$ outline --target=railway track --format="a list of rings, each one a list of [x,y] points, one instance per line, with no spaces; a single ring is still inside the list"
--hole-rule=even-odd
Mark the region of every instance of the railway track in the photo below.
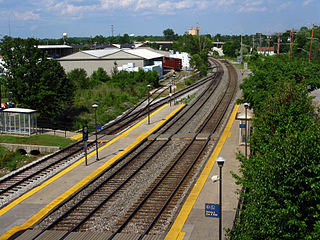
[[[158,137],[163,134],[170,132],[166,140],[159,141],[156,136],[152,141],[145,141],[127,154],[116,163],[101,174],[84,188],[80,190],[58,207],[34,228],[41,231],[32,239],[36,239],[48,230],[64,231],[64,235],[58,238],[63,239],[75,231],[107,231],[111,232],[109,239],[114,238],[117,234],[126,232],[139,234],[141,239],[147,234],[159,234],[165,232],[170,223],[169,219],[173,217],[178,204],[184,197],[202,164],[209,155],[215,143],[211,140],[211,136],[216,132],[226,114],[230,104],[233,99],[237,84],[237,79],[232,71],[232,67],[228,67],[229,77],[228,86],[217,102],[210,114],[208,120],[197,129],[191,140],[172,141],[172,137],[180,131],[182,127],[173,127],[178,121],[169,121],[166,130],[157,132]],[[183,115],[192,112],[191,116],[197,115],[200,101],[202,107],[209,103],[216,88],[209,87],[211,91],[211,96],[207,96],[206,91],[202,95],[202,100],[196,101],[178,118],[183,119]],[[197,140],[198,135],[204,132],[210,131],[209,136],[204,140]],[[207,130],[210,122],[211,129]],[[190,121],[189,117],[184,121]],[[123,204],[127,204],[124,210]]]
[[[29,190],[39,185],[47,179],[53,176],[79,159],[83,156],[83,151],[82,153],[84,142],[80,141],[68,147],[31,164],[28,165],[0,179],[0,208],[3,207]],[[102,130],[98,132],[98,140],[105,137],[107,135],[113,135],[117,133],[145,116],[148,112],[149,109],[150,113],[169,101],[169,97],[163,98],[159,100],[155,100],[164,92],[169,90],[165,88],[156,91],[152,100],[147,104],[148,99],[146,99],[128,111],[122,116],[116,120],[104,126]],[[178,98],[199,87],[210,81],[210,77],[206,77],[185,89],[174,94],[173,98]],[[88,143],[88,152],[93,151],[95,147],[95,141]],[[104,144],[99,141],[97,146],[99,147]]]

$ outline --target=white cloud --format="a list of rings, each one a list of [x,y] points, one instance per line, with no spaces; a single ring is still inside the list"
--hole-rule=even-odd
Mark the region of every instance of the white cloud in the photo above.
[[[61,13],[65,15],[66,14],[68,14],[73,15],[82,13],[89,10],[93,10],[97,8],[94,6],[76,6],[71,4],[67,4],[61,8]]]
[[[236,11],[240,13],[241,12],[265,12],[267,9],[267,7],[241,7]]]
[[[306,6],[313,2],[315,0],[305,0],[303,4],[303,6]]]
[[[106,9],[113,8],[124,8],[129,6],[135,3],[137,1],[135,0],[100,0],[100,1],[102,8]]]
[[[28,11],[26,12],[21,13],[19,12],[14,12],[14,14],[17,19],[24,20],[35,20],[40,18],[40,15],[36,13],[31,12],[33,11]]]

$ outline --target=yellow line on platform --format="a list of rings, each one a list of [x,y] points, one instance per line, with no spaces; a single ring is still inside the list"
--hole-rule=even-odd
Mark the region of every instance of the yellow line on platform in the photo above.
[[[230,130],[235,119],[235,117],[239,107],[239,105],[236,105],[222,134],[214,150],[207,163],[195,185],[192,190],[186,201],[180,211],[176,219],[168,233],[165,238],[165,240],[178,240],[182,238],[180,237],[185,235],[181,231],[194,205],[207,179],[214,165],[216,159],[219,155],[224,144],[226,140],[229,136]]]
[[[72,137],[70,137],[70,139],[77,140],[82,138],[82,133],[78,134]]]
[[[64,200],[82,187],[117,160],[134,147],[139,143],[145,138],[151,134],[157,129],[171,117],[176,114],[179,110],[185,106],[184,103],[178,107],[165,118],[158,123],[151,129],[137,138],[135,142],[134,142],[104,164],[64,193],[58,197],[42,209],[23,224],[22,225],[13,227],[1,236],[0,235],[0,239],[7,239],[11,236],[19,231],[24,230],[30,227],[37,222],[55,207]],[[50,179],[35,189],[36,191],[32,190],[21,197],[8,206],[9,208],[1,214],[1,215],[21,202],[25,199],[29,197],[33,194],[57,179],[67,172],[73,169],[75,167],[70,166],[62,175],[58,174],[52,178],[53,180]],[[146,118],[135,125],[131,128],[109,142],[105,145],[99,149],[99,151],[105,148],[117,140],[127,135],[131,131],[140,125],[148,119]],[[86,160],[83,158],[75,164],[73,164],[77,166]],[[151,116],[155,114],[161,110],[169,105],[164,105],[163,107],[154,112]],[[87,156],[90,157],[95,154],[94,152]],[[28,193],[32,192],[32,194]]]

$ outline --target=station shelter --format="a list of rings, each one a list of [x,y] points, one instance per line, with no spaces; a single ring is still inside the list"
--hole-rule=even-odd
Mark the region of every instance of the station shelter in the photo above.
[[[1,134],[24,135],[32,135],[32,134],[37,132],[37,117],[36,110],[21,108],[7,108],[9,109],[5,109],[0,112],[0,132]]]
[[[247,137],[247,142],[249,142],[250,137],[251,133],[252,123],[251,123],[254,116],[253,112],[250,110],[248,110],[246,115],[245,112],[238,112],[236,116],[236,120],[240,120],[240,126],[239,124],[240,134],[239,145],[241,145],[245,144],[246,140],[246,135]]]

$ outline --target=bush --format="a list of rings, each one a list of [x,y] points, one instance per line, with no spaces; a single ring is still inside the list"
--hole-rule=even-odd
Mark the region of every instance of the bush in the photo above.
[[[31,158],[25,155],[22,155],[18,152],[10,151],[6,148],[2,146],[0,146],[0,167],[3,168],[7,168],[11,171],[15,170],[20,162],[30,159],[28,158]]]
[[[314,109],[312,105],[312,99],[308,94],[309,87],[319,84],[311,75],[310,78],[304,68],[313,66],[296,62],[273,61],[269,58],[265,58],[264,63],[257,62],[254,71],[254,81],[252,76],[242,85],[245,100],[249,100],[253,107],[256,117],[253,122],[253,130],[250,142],[251,157],[247,159],[241,154],[237,155],[241,163],[241,176],[234,175],[240,184],[246,191],[240,194],[246,199],[235,228],[230,232],[230,239],[319,239],[320,233],[320,183],[319,179],[320,173],[320,130],[319,119],[314,117]],[[320,73],[313,72],[314,76]]]

